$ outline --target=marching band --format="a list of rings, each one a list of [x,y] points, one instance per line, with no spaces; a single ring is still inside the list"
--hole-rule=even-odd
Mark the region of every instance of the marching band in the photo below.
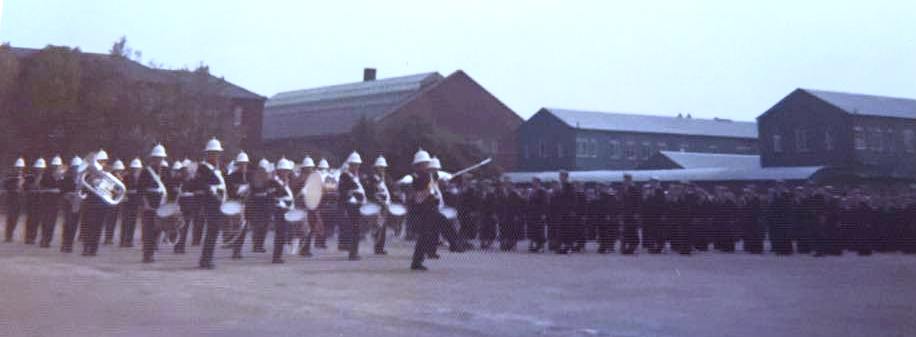
[[[514,183],[510,181],[473,180],[467,173],[488,161],[454,173],[443,172],[440,160],[421,149],[413,155],[413,172],[399,180],[389,179],[387,158],[379,155],[365,171],[361,155],[353,151],[339,169],[332,169],[323,157],[318,165],[307,155],[299,166],[284,156],[274,164],[263,158],[252,168],[247,153],[241,152],[224,168],[222,144],[215,138],[206,142],[203,161],[176,160],[169,166],[164,145],[153,145],[145,162],[135,157],[127,167],[118,159],[108,166],[109,156],[102,148],[82,158],[74,157],[66,167],[60,156],[36,159],[27,173],[25,159],[18,158],[2,184],[6,199],[6,242],[11,242],[24,209],[25,219],[24,243],[50,247],[58,219],[62,215],[61,252],[72,253],[75,240],[83,242],[83,256],[96,256],[100,244],[112,244],[120,217],[120,247],[132,247],[138,215],[142,234],[142,262],[151,264],[161,244],[170,244],[177,255],[185,253],[189,233],[192,245],[202,245],[199,267],[212,270],[214,253],[220,234],[233,259],[243,259],[242,250],[250,233],[253,253],[266,253],[265,241],[272,228],[274,234],[272,263],[283,263],[287,247],[290,254],[311,257],[313,248],[326,249],[326,238],[337,232],[339,249],[347,252],[349,260],[359,260],[359,244],[366,231],[374,241],[374,254],[385,255],[388,228],[400,234],[403,222],[408,239],[417,239],[410,269],[425,270],[424,259],[438,257],[437,248],[443,238],[451,251],[462,252],[478,239],[480,249],[489,249],[497,240],[501,251],[515,251],[519,242],[527,239],[529,253],[552,251],[560,255],[585,251],[587,241],[596,240],[598,253],[620,252],[632,256],[642,248],[652,255],[668,251],[685,255],[712,248],[724,252],[763,253],[767,247],[775,254],[837,255],[848,249],[866,256],[874,251],[916,252],[916,187],[905,193],[874,193],[858,188],[837,188],[810,184],[791,188],[780,181],[764,192],[750,184],[737,193],[727,186],[716,186],[711,193],[690,182],[663,183],[655,179],[640,187],[627,175],[621,185],[570,181],[568,173],[560,171],[557,182]]]

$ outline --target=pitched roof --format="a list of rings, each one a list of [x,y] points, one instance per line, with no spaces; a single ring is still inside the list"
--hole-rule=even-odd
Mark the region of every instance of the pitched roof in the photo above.
[[[658,155],[664,156],[679,166],[684,169],[705,168],[739,168],[744,169],[757,168],[761,167],[759,155],[729,154],[668,151],[659,151]]]
[[[887,117],[912,119],[916,119],[916,100],[912,99],[839,92],[807,89],[799,89],[820,99],[850,114]]]
[[[726,137],[756,139],[758,130],[755,122],[735,121],[720,119],[706,119],[615,113],[547,108],[543,108],[558,118],[570,127],[576,128],[607,131],[688,135]]]
[[[131,80],[149,83],[189,83],[193,81],[194,72],[185,70],[158,69],[149,67],[129,58],[115,57],[108,54],[94,53],[80,51],[81,61],[96,61],[107,62],[119,72]],[[225,80],[208,73],[208,83],[218,96],[230,98],[249,99],[264,99],[264,97]],[[42,50],[40,49],[11,47],[10,51],[18,58],[30,58]]]
[[[263,133],[265,140],[342,134],[350,132],[352,128],[363,117],[376,120],[393,111],[407,102],[429,86],[442,80],[443,76],[436,72],[431,72],[405,76],[322,87],[278,93],[268,99],[265,107],[263,125]]]
[[[623,181],[623,174],[630,174],[634,181],[648,181],[654,177],[662,181],[720,182],[733,181],[747,182],[752,181],[770,181],[781,180],[794,181],[810,179],[824,168],[823,166],[807,166],[803,167],[778,167],[756,168],[706,168],[684,169],[649,170],[613,171],[575,171],[569,172],[571,181],[612,183]],[[544,181],[557,181],[559,172],[553,171],[547,172],[512,172],[504,174],[513,182],[527,182],[536,177]]]

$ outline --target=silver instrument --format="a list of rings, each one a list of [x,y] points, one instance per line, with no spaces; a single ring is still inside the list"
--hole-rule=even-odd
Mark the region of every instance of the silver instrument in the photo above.
[[[81,168],[81,172],[78,176],[78,183],[82,191],[87,191],[96,195],[107,204],[112,206],[120,204],[124,199],[126,195],[126,187],[117,177],[110,173],[103,170],[96,160],[95,152],[87,156],[86,162]],[[81,198],[86,196],[82,193]]]

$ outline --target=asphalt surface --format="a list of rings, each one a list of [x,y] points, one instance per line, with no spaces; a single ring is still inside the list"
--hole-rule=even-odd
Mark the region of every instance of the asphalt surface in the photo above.
[[[154,264],[142,264],[140,248],[103,247],[95,258],[60,253],[56,244],[49,250],[17,243],[0,244],[0,336],[413,336],[832,336],[916,336],[916,256],[889,254],[819,258],[815,257],[705,253],[687,257],[672,254],[627,256],[590,253],[563,256],[522,252],[473,251],[459,254],[441,250],[442,259],[429,261],[430,272],[413,272],[408,269],[412,243],[395,240],[388,256],[371,256],[371,244],[363,243],[362,261],[347,261],[345,252],[319,250],[314,258],[288,257],[286,265],[271,265],[269,254],[246,253],[244,260],[231,260],[229,250],[217,249],[216,270],[197,270],[198,246],[183,255],[174,255],[165,246]]]

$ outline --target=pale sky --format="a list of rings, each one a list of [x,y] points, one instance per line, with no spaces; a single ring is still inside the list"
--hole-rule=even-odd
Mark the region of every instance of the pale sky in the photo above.
[[[132,48],[142,50],[144,63],[151,60],[171,68],[207,63],[213,73],[266,97],[284,91],[362,80],[362,67],[377,67],[380,78],[432,71],[446,75],[461,68],[525,119],[542,106],[666,115],[690,113],[698,117],[722,117],[751,121],[796,87],[855,92],[916,98],[916,1],[444,1],[318,1],[168,0],[146,1],[110,0],[0,0],[0,40],[16,46],[40,48],[48,44],[78,46],[85,51],[106,53],[114,41],[125,34]]]

